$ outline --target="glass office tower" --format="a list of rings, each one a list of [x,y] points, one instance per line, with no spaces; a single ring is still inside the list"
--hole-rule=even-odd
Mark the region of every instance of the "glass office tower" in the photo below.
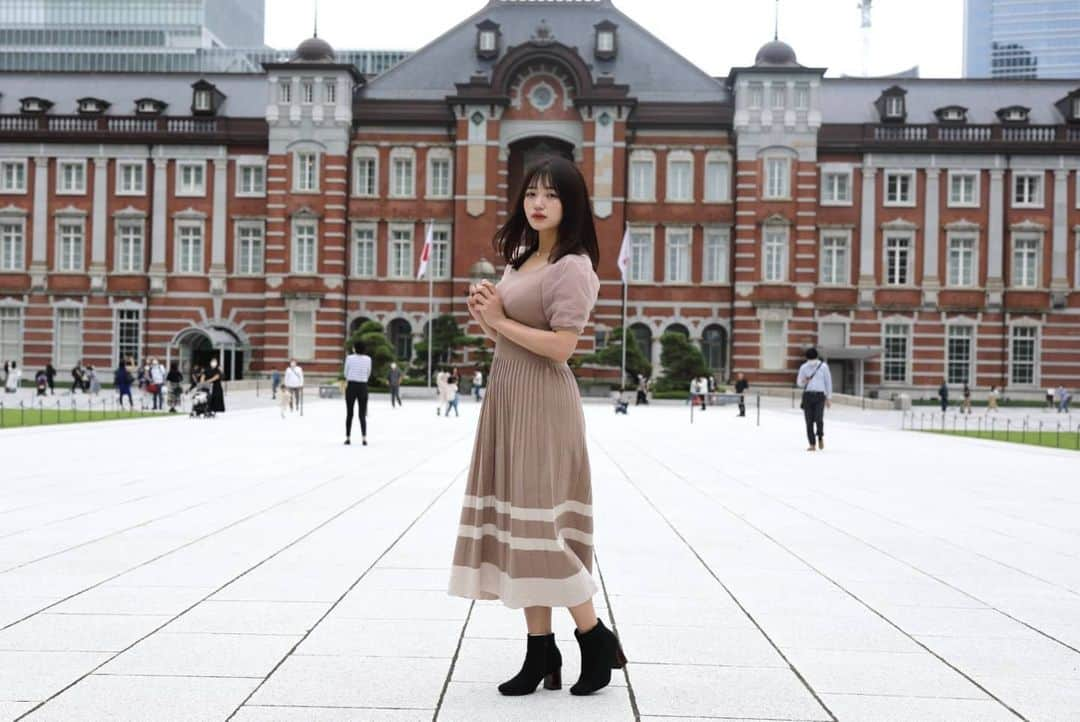
[[[1080,0],[965,0],[964,57],[964,77],[1037,78],[1061,78],[1080,77]]]

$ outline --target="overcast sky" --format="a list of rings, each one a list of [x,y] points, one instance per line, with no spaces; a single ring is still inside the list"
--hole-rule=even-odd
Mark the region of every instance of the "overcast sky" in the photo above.
[[[726,75],[732,66],[751,65],[757,48],[773,36],[773,0],[614,0],[616,7],[711,75]],[[960,77],[962,65],[963,0],[873,0],[870,75],[888,74],[919,65],[922,77]],[[416,50],[484,6],[485,0],[319,0],[319,34],[336,48]],[[829,75],[862,74],[863,43],[858,0],[780,0],[780,38],[793,46],[802,65],[829,68]],[[311,34],[314,0],[266,0],[266,44],[279,48],[292,48]]]

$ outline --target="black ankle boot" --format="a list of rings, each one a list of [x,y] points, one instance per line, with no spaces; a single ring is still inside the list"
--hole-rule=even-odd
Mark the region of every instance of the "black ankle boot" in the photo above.
[[[605,627],[602,621],[598,619],[596,626],[588,632],[582,633],[575,629],[575,635],[581,651],[581,676],[571,689],[572,695],[588,695],[606,686],[610,683],[612,669],[621,669],[625,666],[626,660],[617,636]]]
[[[561,655],[555,643],[554,633],[546,635],[528,635],[527,640],[527,654],[521,670],[515,677],[499,685],[498,689],[503,695],[512,696],[528,695],[534,692],[542,679],[546,690],[561,690]]]

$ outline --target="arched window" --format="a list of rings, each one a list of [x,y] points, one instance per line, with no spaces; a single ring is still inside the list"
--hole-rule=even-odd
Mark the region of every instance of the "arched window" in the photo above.
[[[727,340],[727,332],[725,328],[717,324],[712,324],[705,328],[702,335],[701,347],[707,366],[723,377],[726,370]]]
[[[361,326],[372,319],[365,317],[356,317],[350,324],[349,329],[350,335],[354,333],[359,330]]]
[[[399,361],[408,362],[412,357],[412,327],[406,319],[397,318],[390,322],[387,331],[387,336],[392,346]]]
[[[673,323],[665,329],[664,333],[677,333],[682,335],[687,338],[690,336],[689,331],[685,325],[678,323]]]
[[[643,323],[635,323],[629,327],[630,333],[634,338],[640,351],[645,355],[646,359],[651,359],[652,333],[648,326]]]

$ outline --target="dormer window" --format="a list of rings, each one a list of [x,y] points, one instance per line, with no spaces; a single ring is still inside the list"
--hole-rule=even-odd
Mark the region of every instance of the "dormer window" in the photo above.
[[[1007,124],[1018,124],[1027,123],[1029,119],[1030,108],[1019,106],[1008,106],[998,110],[996,114],[1001,122]]]
[[[87,97],[78,100],[78,113],[86,115],[95,115],[100,114],[106,110],[110,104],[103,100],[95,98]]]
[[[144,116],[159,115],[163,112],[167,104],[159,100],[148,98],[143,98],[135,101],[135,111],[136,115]]]
[[[965,123],[966,119],[967,108],[960,106],[946,106],[935,110],[935,114],[939,122],[944,123]]]
[[[500,36],[500,26],[492,20],[485,20],[477,25],[478,33],[476,50],[478,58],[485,59],[493,59],[497,57],[499,52]]]
[[[1071,113],[1070,120],[1075,121],[1080,121],[1080,93],[1072,98],[1071,109]]]
[[[192,114],[197,115],[214,115],[220,107],[225,98],[224,94],[219,91],[215,85],[204,80],[200,80],[192,85],[193,90],[192,103]]]
[[[53,103],[44,99],[36,97],[28,97],[20,99],[20,108],[22,113],[27,114],[42,114],[47,112],[52,107]]]
[[[906,90],[896,85],[885,90],[875,103],[882,121],[885,122],[904,122],[906,119]]]
[[[599,60],[610,60],[615,58],[616,54],[616,32],[617,26],[612,22],[605,20],[595,25],[595,46],[594,51],[595,57]]]
[[[1067,123],[1073,124],[1080,123],[1080,88],[1077,88],[1055,103],[1058,110]]]
[[[197,90],[194,95],[194,109],[197,111],[210,111],[212,106],[211,105],[210,92],[207,90]]]

